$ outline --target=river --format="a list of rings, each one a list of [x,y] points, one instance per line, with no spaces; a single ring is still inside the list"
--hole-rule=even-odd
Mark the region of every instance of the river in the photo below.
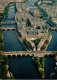
[[[9,69],[13,74],[16,80],[17,79],[37,79],[41,78],[39,72],[33,63],[33,59],[30,57],[23,57],[15,58],[17,57],[13,58],[14,57],[8,59],[9,65]]]
[[[21,42],[20,43],[20,39],[19,41],[16,35],[16,31],[3,31],[3,35],[4,41],[5,51],[25,51],[25,49]],[[11,7],[10,5],[9,11],[7,16],[4,20],[4,22],[7,22],[3,25],[1,26],[3,27],[16,27],[14,26],[16,25],[12,24],[9,23],[14,22],[15,12],[14,5],[12,5]]]
[[[37,79],[41,78],[39,73],[35,66],[33,61],[31,57],[25,57],[19,58],[21,57],[17,58],[15,58],[11,57],[13,58],[8,58],[9,65],[9,69],[12,73],[15,78],[18,79]],[[22,44],[18,39],[16,36],[16,31],[3,31],[4,43],[5,47],[5,51],[24,51],[25,50]],[[55,72],[54,71],[54,58],[51,58],[45,57],[45,70],[46,78],[53,78],[49,76],[52,74],[51,73]],[[12,17],[13,19],[15,15],[15,11],[14,6],[13,4],[10,9],[6,19],[3,20],[6,22],[11,22],[12,21]],[[7,23],[7,24],[2,25],[2,27],[12,27],[10,26],[15,27],[15,25],[11,24],[13,25],[11,25]],[[33,1],[29,3],[31,4],[29,5],[34,4],[32,2],[34,1],[30,0],[31,1]],[[11,20],[9,20],[10,18]]]
[[[41,78],[41,77],[38,70],[37,69],[33,63],[33,61],[31,57],[26,57],[18,58],[14,57],[16,58],[11,57],[13,58],[8,58],[9,68],[9,69],[12,73],[15,79],[36,79]],[[25,49],[21,42],[20,41],[17,37],[16,35],[16,31],[3,31],[3,35],[4,41],[5,51],[25,51]],[[4,20],[4,22],[7,22],[3,25],[1,26],[4,27],[16,27],[14,26],[16,25],[12,24],[9,23],[15,20],[13,19],[15,15],[15,11],[14,6],[13,4],[10,8],[7,16]],[[12,10],[13,10],[13,11],[12,12]]]
[[[17,57],[12,57],[8,58],[9,66],[9,71],[12,72],[12,73],[16,80],[17,79],[41,79],[41,77],[38,70],[37,69],[32,58],[33,57],[28,57],[22,56],[24,57],[19,57],[15,58]],[[52,77],[51,74],[54,73],[55,73],[55,62],[53,57],[45,57],[45,66],[44,67],[46,79],[53,79],[54,78],[54,74]]]
[[[51,76],[51,74],[56,72],[55,69],[55,62],[54,58],[50,57],[45,57],[45,67],[44,67],[46,78],[49,79],[56,78],[56,74],[55,76]],[[47,49],[47,51],[56,51],[57,47],[57,32],[56,31],[52,31],[51,33],[52,37],[51,41]],[[33,7],[35,6],[33,4],[38,0],[30,0],[30,3],[29,1],[27,5]],[[47,22],[46,25],[47,27],[51,27]]]

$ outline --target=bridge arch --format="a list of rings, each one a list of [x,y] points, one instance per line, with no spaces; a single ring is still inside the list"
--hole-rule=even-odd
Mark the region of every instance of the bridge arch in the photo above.
[[[17,58],[22,57],[21,55],[17,55]]]

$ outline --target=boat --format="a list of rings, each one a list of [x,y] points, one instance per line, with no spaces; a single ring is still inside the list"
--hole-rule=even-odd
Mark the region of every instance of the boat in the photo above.
[[[55,67],[55,70],[57,70],[57,67]]]
[[[57,61],[56,64],[57,66]]]
[[[51,73],[51,78],[54,74],[55,76],[55,73]]]

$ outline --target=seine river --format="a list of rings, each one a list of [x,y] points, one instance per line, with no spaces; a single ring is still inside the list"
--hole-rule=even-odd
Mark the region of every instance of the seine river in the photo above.
[[[30,57],[23,57],[15,58],[11,57],[13,58],[8,58],[9,66],[9,70],[12,72],[13,76],[17,79],[37,79],[41,78],[39,72],[36,68],[34,64],[34,62],[32,58]],[[4,43],[5,47],[5,51],[25,51],[25,49],[21,42],[19,41],[16,35],[16,31],[3,31]],[[51,73],[54,73],[54,69],[55,63],[54,62],[54,58],[51,57],[47,58],[49,57],[45,57],[45,70],[46,78],[54,78],[52,77],[51,77]],[[9,6],[11,7],[9,11],[6,19],[3,20],[6,22],[10,22],[13,20],[10,18],[13,18],[15,16],[15,12],[14,5],[11,5],[13,6]],[[15,27],[15,25],[14,24],[10,25],[10,23],[9,24],[7,23],[4,25],[1,26],[4,27]],[[35,1],[31,0],[30,1],[29,3],[28,1],[28,5],[31,4],[29,5],[34,4],[32,2],[36,1],[34,0]],[[56,32],[52,32],[52,37],[55,33],[56,36],[57,33]],[[55,35],[54,39],[56,37]],[[50,47],[49,50],[51,49]],[[53,45],[53,42],[52,43]],[[51,46],[51,43],[50,44]]]

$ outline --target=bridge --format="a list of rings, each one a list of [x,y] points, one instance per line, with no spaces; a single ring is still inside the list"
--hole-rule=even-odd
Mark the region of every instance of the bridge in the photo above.
[[[28,7],[28,9],[33,8],[38,8],[36,7]]]
[[[2,31],[11,30],[15,30],[15,27],[0,27],[0,28]]]
[[[50,55],[54,56],[53,55],[57,55],[56,52],[57,54],[57,51],[36,51],[38,52],[30,51],[13,51],[11,52],[3,52],[3,55],[9,56],[13,57],[11,56],[17,56],[15,57],[20,56],[29,56],[27,55],[31,56],[35,56],[36,58],[36,56],[40,57],[44,57],[45,55],[49,56]]]
[[[14,21],[10,22],[1,22],[1,25],[6,24],[4,25],[9,24],[14,24],[16,22]]]
[[[48,29],[51,28],[51,30],[57,30],[57,27],[55,26],[53,27],[48,27]]]
[[[57,27],[51,27],[51,30],[57,30]]]

